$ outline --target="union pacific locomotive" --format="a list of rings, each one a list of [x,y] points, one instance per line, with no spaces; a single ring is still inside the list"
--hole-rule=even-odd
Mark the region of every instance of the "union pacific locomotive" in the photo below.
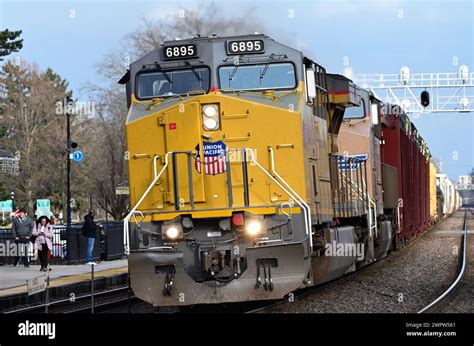
[[[134,62],[119,82],[125,84],[129,109],[126,126],[131,210],[124,222],[125,241],[132,288],[136,296],[157,306],[204,304],[280,298],[295,290],[332,280],[381,258],[428,227],[438,216],[441,190],[436,188],[436,168],[430,168],[428,146],[409,119],[398,106],[381,103],[373,94],[340,75],[326,73],[325,69],[303,53],[262,34],[230,37],[203,37],[165,42],[155,50]]]

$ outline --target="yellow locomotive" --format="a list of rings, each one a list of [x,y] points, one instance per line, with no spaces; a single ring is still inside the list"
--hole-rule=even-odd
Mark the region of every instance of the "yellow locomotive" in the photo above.
[[[326,70],[299,51],[279,43],[263,34],[231,37],[203,37],[165,42],[154,51],[132,63],[119,83],[125,84],[130,108],[126,125],[131,210],[124,223],[131,284],[136,296],[157,306],[203,304],[280,298],[297,289],[331,280],[385,255],[392,245],[392,235],[396,227],[388,220],[378,217],[377,204],[372,194],[371,184],[377,181],[371,166],[367,168],[368,158],[355,155],[338,155],[337,138],[346,107],[356,106],[364,97],[375,113],[381,106],[381,102],[342,76],[326,74]]]

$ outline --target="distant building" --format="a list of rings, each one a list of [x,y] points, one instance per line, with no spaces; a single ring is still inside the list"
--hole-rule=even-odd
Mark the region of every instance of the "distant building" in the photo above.
[[[18,176],[19,172],[19,158],[4,150],[0,150],[0,171],[3,175]]]
[[[459,176],[459,180],[456,188],[459,192],[463,200],[463,205],[467,206],[471,206],[474,205],[474,176],[470,175],[461,175],[463,176]]]
[[[459,188],[467,188],[470,186],[474,185],[474,176],[466,175],[461,175],[463,176],[459,176],[459,180],[458,184]]]

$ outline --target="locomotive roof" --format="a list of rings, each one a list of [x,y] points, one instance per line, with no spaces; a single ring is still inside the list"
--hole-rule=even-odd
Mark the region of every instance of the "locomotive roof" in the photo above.
[[[232,63],[235,57],[257,61],[261,58],[259,62],[265,62],[264,60],[269,58],[269,56],[278,57],[283,61],[299,61],[302,57],[304,53],[279,42],[278,42],[266,35],[257,33],[256,34],[229,36],[219,36],[215,35],[203,37],[197,36],[190,38],[165,41],[152,51],[140,58],[130,64],[130,68],[121,78],[117,83],[124,84],[131,81],[133,85],[133,76],[140,71],[153,66],[161,68],[170,68],[183,67],[182,64],[186,61],[188,65],[209,64],[216,66],[226,63]],[[231,40],[236,41],[249,39],[262,40],[265,47],[264,52],[257,54],[234,54],[230,55],[226,50],[225,44],[220,44]],[[184,45],[186,44],[196,44],[198,52],[196,57],[184,59],[177,59],[171,60],[165,59],[162,53],[164,47]],[[299,69],[296,70],[300,78],[301,77]]]

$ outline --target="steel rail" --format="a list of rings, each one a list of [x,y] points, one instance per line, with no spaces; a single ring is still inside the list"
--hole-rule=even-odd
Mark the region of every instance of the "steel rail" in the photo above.
[[[0,313],[6,314],[10,314],[17,313],[45,308],[46,304],[42,303],[43,304],[32,305],[34,306],[29,306],[14,310],[10,310],[2,312]],[[125,287],[121,287],[100,292],[94,294],[96,296],[100,296],[114,293],[127,290],[129,287],[127,286]],[[71,298],[65,298],[67,299],[63,299],[51,302],[47,305],[49,306],[61,304],[71,302]],[[74,298],[74,301],[80,300],[86,298],[91,298],[92,294],[85,294]],[[87,308],[90,309],[90,307]]]
[[[462,254],[462,263],[461,268],[458,275],[452,284],[436,299],[428,305],[419,311],[417,313],[427,313],[436,311],[443,303],[445,303],[454,291],[459,285],[464,276],[467,263],[467,209],[465,209],[464,219],[463,226],[463,234],[462,245],[463,249]]]

